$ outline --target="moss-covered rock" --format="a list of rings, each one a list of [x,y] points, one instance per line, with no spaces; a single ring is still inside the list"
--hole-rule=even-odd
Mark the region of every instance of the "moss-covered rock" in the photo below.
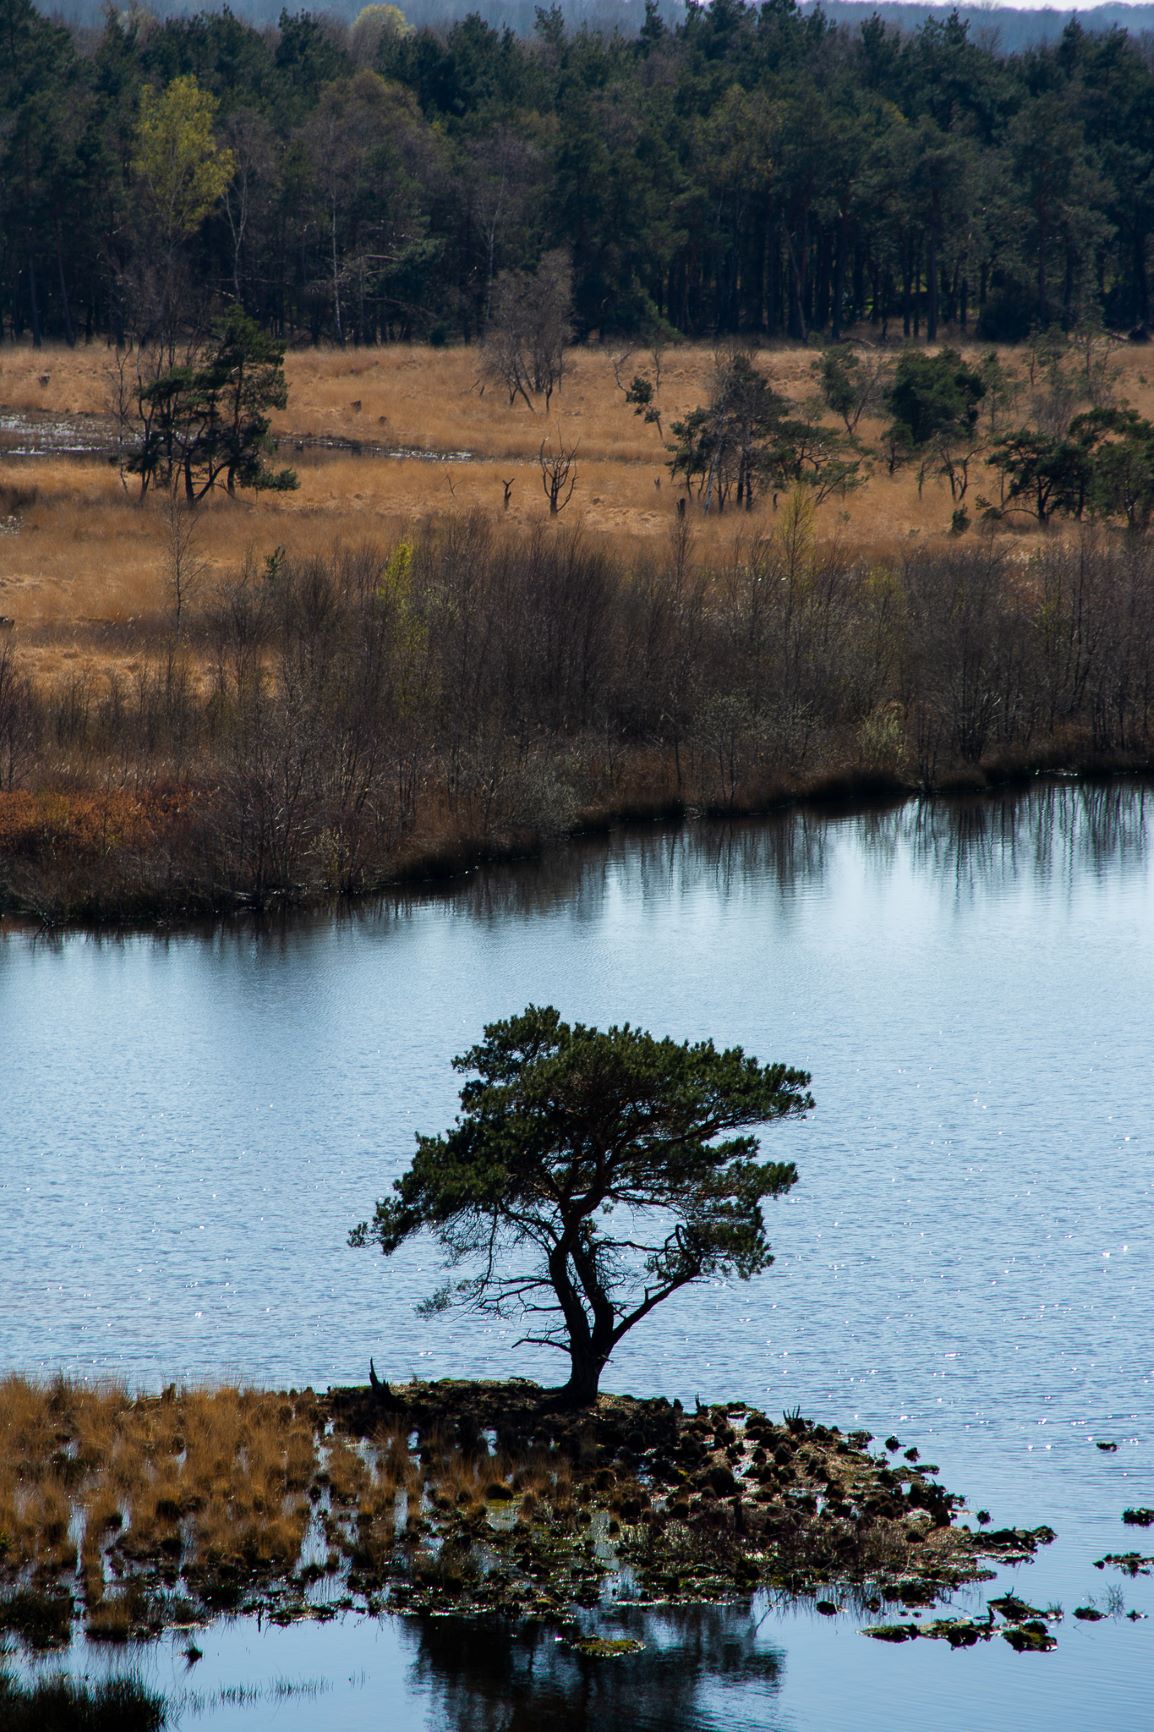
[[[570,1641],[566,1645],[574,1652],[588,1659],[603,1659],[620,1658],[643,1651],[644,1643],[631,1638],[606,1638],[587,1636]]]
[[[1006,1642],[1017,1652],[1048,1652],[1056,1648],[1058,1643],[1042,1620],[1030,1620],[1024,1623],[1008,1626],[1002,1630],[1002,1635]]]

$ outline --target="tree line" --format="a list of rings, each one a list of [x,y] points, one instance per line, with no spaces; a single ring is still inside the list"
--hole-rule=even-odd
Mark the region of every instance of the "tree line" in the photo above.
[[[836,339],[867,321],[877,335],[936,338],[945,326],[992,342],[1089,322],[1143,334],[1150,323],[1150,239],[1154,221],[1154,66],[1146,40],[1069,23],[1057,40],[1003,54],[955,13],[905,33],[876,16],[844,24],[785,0],[714,0],[671,23],[651,0],[635,33],[569,25],[559,7],[539,8],[528,38],[471,16],[445,27],[413,28],[395,6],[368,5],[350,25],[313,12],[282,12],[277,26],[253,27],[226,10],[157,20],[142,9],[109,10],[100,28],[60,25],[23,0],[0,0],[0,333],[31,341],[148,338],[234,305],[282,341],[472,340],[487,327],[501,279],[563,253],[571,274],[575,334],[631,338],[666,333]]]
[[[132,657],[40,682],[30,675],[14,631],[0,629],[0,899],[53,916],[218,908],[295,896],[362,891],[423,860],[470,862],[495,849],[524,848],[605,814],[756,810],[801,792],[977,786],[1032,769],[1148,764],[1154,739],[1154,591],[1144,539],[1087,529],[1022,561],[1001,537],[913,549],[897,563],[848,558],[815,542],[812,502],[800,488],[781,505],[774,530],[708,567],[695,556],[691,527],[679,520],[666,550],[628,566],[561,526],[522,535],[471,515],[449,520],[394,548],[348,547],[321,559],[274,553],[248,562],[215,592],[174,596],[170,617],[121,628]]]

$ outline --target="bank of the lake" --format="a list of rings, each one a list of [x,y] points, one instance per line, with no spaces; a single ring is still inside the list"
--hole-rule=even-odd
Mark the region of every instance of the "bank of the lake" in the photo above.
[[[0,921],[32,922],[41,929],[182,928],[215,920],[328,911],[442,883],[494,866],[538,866],[547,852],[656,824],[664,829],[779,819],[800,809],[845,814],[925,800],[1003,798],[1041,784],[1080,782],[1093,786],[1114,781],[1148,788],[1154,778],[1154,760],[1144,753],[1097,753],[1087,748],[1071,754],[1067,740],[1036,752],[953,767],[920,787],[899,773],[851,762],[810,775],[793,774],[723,803],[693,803],[643,752],[632,767],[630,792],[600,795],[565,832],[529,826],[487,833],[442,824],[434,836],[417,832],[360,864],[354,881],[336,881],[324,871],[315,877],[253,887],[246,876],[204,875],[205,835],[212,827],[213,791],[190,789],[128,795],[0,792]]]
[[[1003,537],[918,544],[881,560],[819,541],[810,504],[791,495],[768,531],[707,554],[681,519],[662,550],[634,560],[560,525],[519,530],[475,514],[429,524],[406,539],[304,552],[277,545],[189,593],[178,559],[170,606],[94,622],[66,649],[9,617],[0,618],[0,904],[53,923],[182,917],[367,893],[398,877],[540,848],[542,842],[632,814],[765,812],[800,799],[985,789],[1045,773],[1148,772],[1154,753],[1154,601],[1144,542],[1087,530],[1075,540],[1050,539],[1024,557]]]

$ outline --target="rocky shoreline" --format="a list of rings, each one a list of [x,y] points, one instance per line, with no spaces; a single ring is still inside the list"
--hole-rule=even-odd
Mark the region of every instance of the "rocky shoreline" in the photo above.
[[[788,1414],[778,1423],[742,1401],[686,1412],[668,1401],[605,1395],[591,1412],[559,1413],[532,1384],[442,1384],[409,1385],[400,1404],[418,1449],[446,1447],[468,1458],[480,1444],[499,1452],[508,1437],[528,1452],[569,1465],[553,1497],[525,1489],[519,1474],[484,1487],[484,1503],[433,1496],[413,1570],[389,1586],[389,1605],[400,1609],[550,1615],[597,1603],[609,1585],[616,1597],[649,1604],[717,1600],[768,1588],[801,1598],[842,1592],[867,1614],[891,1605],[924,1607],[961,1585],[991,1576],[990,1561],[1024,1560],[1054,1536],[1049,1529],[972,1530],[955,1518],[964,1501],[938,1484],[936,1467],[919,1461],[917,1448],[870,1451],[872,1436]],[[348,1430],[369,1437],[379,1405],[372,1392],[337,1390],[330,1397],[334,1414]],[[367,1588],[360,1557],[354,1548],[350,1580]]]

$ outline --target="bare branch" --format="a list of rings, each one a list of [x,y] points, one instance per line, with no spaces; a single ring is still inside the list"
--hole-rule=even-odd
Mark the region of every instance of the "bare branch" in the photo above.
[[[557,515],[571,500],[577,479],[576,456],[578,446],[566,447],[559,437],[556,451],[547,451],[547,442],[543,440],[540,447],[538,460],[545,494],[549,502],[550,516]]]

